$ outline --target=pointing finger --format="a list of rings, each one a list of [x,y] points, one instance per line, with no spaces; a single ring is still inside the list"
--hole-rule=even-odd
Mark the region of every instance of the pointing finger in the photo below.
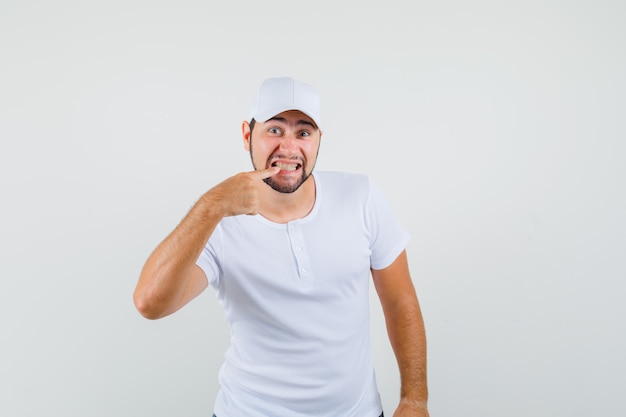
[[[257,178],[261,180],[268,178],[276,174],[280,171],[280,167],[271,167],[264,169],[255,171],[254,173]]]

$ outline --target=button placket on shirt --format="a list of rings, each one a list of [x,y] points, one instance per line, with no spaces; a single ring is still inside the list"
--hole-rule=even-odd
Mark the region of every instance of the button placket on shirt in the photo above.
[[[311,273],[309,261],[305,246],[301,228],[296,224],[292,224],[288,224],[287,230],[292,251],[295,260],[299,278],[303,284],[310,284],[311,280]]]

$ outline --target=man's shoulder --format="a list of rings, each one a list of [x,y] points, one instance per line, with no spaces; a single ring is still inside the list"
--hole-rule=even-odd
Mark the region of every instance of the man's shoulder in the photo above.
[[[316,181],[325,194],[330,195],[338,195],[346,198],[360,196],[365,197],[369,194],[370,188],[370,179],[368,175],[359,173],[334,171],[323,171],[315,173]]]
[[[369,183],[369,176],[365,174],[352,172],[334,171],[316,171],[314,174],[319,180],[333,184],[351,184],[360,183],[365,184]]]

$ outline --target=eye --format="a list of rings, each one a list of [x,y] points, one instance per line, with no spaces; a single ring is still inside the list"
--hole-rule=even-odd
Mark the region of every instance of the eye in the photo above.
[[[274,135],[278,135],[282,134],[282,130],[280,128],[276,127],[271,127],[268,131],[269,133]]]
[[[301,131],[300,134],[301,137],[308,137],[312,134],[308,131],[304,130],[305,131]]]

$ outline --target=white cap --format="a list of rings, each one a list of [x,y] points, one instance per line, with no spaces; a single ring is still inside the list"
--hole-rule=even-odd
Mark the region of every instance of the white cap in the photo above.
[[[320,109],[320,98],[318,92],[311,86],[302,82],[289,77],[281,77],[279,78],[271,78],[264,81],[259,89],[258,94],[251,107],[250,114],[250,118],[260,122],[265,122],[280,113],[290,110],[298,110],[305,114],[313,120],[319,129],[321,120]]]

